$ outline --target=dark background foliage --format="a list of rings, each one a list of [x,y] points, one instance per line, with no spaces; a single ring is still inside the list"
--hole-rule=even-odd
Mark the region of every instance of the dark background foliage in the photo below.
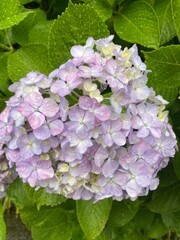
[[[12,95],[7,88],[12,82],[16,82],[30,71],[35,70],[47,74],[64,62],[70,57],[69,49],[76,44],[84,44],[89,35],[96,39],[113,34],[115,43],[120,44],[123,48],[137,44],[142,58],[152,72],[148,74],[149,80],[148,85],[153,87],[155,91],[169,101],[167,108],[170,113],[170,121],[179,141],[180,135],[180,99],[178,101],[180,82],[180,0],[75,0],[71,1],[65,0],[0,0],[0,111],[4,108],[6,100]],[[35,191],[18,179],[8,188],[7,193],[8,198],[2,202],[0,209],[0,239],[5,240],[6,230],[3,218],[3,212],[7,207],[7,202],[11,201],[19,211],[23,222],[30,231],[34,240],[75,240],[79,239],[112,240],[180,239],[180,153],[176,153],[175,159],[171,159],[167,167],[159,173],[160,184],[157,190],[152,192],[147,196],[134,201],[126,200],[119,202],[107,199],[94,204],[90,201],[79,201],[67,200],[59,195],[50,195],[41,190]]]

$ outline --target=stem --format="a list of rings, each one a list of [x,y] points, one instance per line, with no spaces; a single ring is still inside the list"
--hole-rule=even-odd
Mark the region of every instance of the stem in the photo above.
[[[1,43],[0,44],[0,48],[1,48],[8,51],[12,51],[12,47],[9,47]]]
[[[6,37],[9,47],[8,47],[10,52],[12,52],[14,50],[12,45],[8,34],[8,30],[6,29],[5,28],[5,33]]]

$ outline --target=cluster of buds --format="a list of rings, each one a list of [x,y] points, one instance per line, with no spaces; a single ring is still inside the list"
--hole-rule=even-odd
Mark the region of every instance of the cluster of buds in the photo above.
[[[21,78],[19,82],[8,87],[15,94],[6,103],[6,107],[0,115],[0,155],[7,158],[9,170],[14,169],[21,179],[36,189],[43,187],[50,193],[62,194],[67,198],[88,200],[92,198],[95,202],[110,197],[117,200],[128,198],[134,200],[139,196],[147,195],[149,191],[157,188],[159,181],[157,173],[168,164],[169,158],[175,156],[176,138],[171,127],[168,123],[168,112],[164,110],[168,102],[160,96],[156,96],[154,90],[147,86],[147,76],[149,72],[139,56],[136,45],[124,49],[112,42],[113,36],[107,38],[96,40],[90,37],[84,46],[78,45],[71,48],[72,58],[49,74],[49,76],[35,72],[29,72],[25,78]]]

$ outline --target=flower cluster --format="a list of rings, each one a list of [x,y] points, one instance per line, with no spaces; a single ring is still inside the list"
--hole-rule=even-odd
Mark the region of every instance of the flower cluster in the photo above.
[[[14,96],[10,98],[5,109],[0,115],[0,136],[1,156],[5,156],[8,161],[9,169],[15,169],[21,179],[37,189],[41,187],[45,188],[48,192],[62,194],[68,198],[98,201],[102,199],[111,197],[117,200],[128,198],[134,200],[139,196],[147,195],[149,191],[157,188],[159,181],[157,173],[168,164],[169,158],[175,155],[176,139],[171,127],[168,123],[168,112],[164,110],[167,103],[161,96],[156,96],[154,90],[147,86],[147,76],[149,72],[139,56],[136,45],[123,49],[112,42],[113,36],[107,38],[96,40],[90,37],[84,46],[78,45],[71,48],[72,58],[55,70],[48,76],[35,72],[31,72],[24,78],[10,86],[10,91],[14,92]]]

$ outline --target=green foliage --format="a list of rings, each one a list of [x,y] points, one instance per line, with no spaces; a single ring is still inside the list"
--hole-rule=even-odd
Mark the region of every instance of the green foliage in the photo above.
[[[179,182],[167,187],[162,187],[157,189],[153,194],[151,202],[148,204],[148,208],[152,211],[158,213],[175,212],[180,211],[180,203],[179,205],[180,199],[180,184]]]
[[[178,138],[180,139],[180,103],[178,99],[180,84],[180,0],[127,0],[71,0],[35,0],[1,0],[0,9],[0,112],[5,106],[5,102],[11,94],[8,90],[9,83],[17,81],[31,71],[38,71],[47,74],[71,57],[69,51],[73,45],[84,44],[88,36],[96,39],[108,36],[110,34],[114,34],[116,43],[125,46],[137,44],[143,60],[151,71],[148,75],[148,84],[158,93],[171,103],[168,106],[170,114],[171,123]],[[173,239],[180,236],[180,154],[179,151],[169,165],[159,173],[160,183],[158,189],[147,196],[135,201],[126,200],[119,202],[106,199],[94,204],[90,201],[82,201],[66,200],[60,195],[46,193],[42,188],[36,191],[25,184],[18,178],[10,185],[7,191],[8,198],[14,203],[15,207],[20,209],[20,216],[25,224],[31,231],[33,240],[88,240],[92,239],[99,240],[128,240]],[[3,214],[2,204],[0,206],[0,239],[5,240],[6,230]],[[68,100],[72,102],[77,101],[73,95]],[[107,105],[110,100],[105,100]]]
[[[129,200],[124,200],[120,202],[114,201],[116,202],[113,202],[112,208],[110,213],[109,220],[108,220],[111,225],[116,227],[120,227],[126,224],[132,219],[133,219],[137,212],[139,207],[139,200],[132,202]]]
[[[0,238],[1,240],[5,240],[6,238],[6,227],[3,217],[3,211],[2,204],[0,201]]]
[[[42,188],[36,191],[28,185],[25,185],[25,187],[26,191],[30,198],[33,203],[37,205],[37,209],[39,210],[41,206],[45,205],[48,206],[55,206],[60,204],[65,201],[65,199],[62,195],[56,194],[52,194],[45,192],[46,191]]]
[[[18,25],[13,27],[12,30],[12,35],[14,40],[18,43],[23,46],[23,45],[27,45],[27,44],[29,41],[29,31],[40,22],[45,22],[46,18],[46,15],[44,11],[40,9],[36,9],[35,11],[30,14]],[[37,40],[36,41],[37,43]]]
[[[32,233],[33,240],[70,240],[72,235],[72,223],[69,218],[68,212],[64,210],[59,207],[48,207],[42,208],[38,211],[37,209],[32,207],[33,208],[27,208],[22,210],[21,213],[21,218],[22,220],[31,231]]]
[[[8,28],[13,26],[19,23],[31,13],[33,11],[27,10],[21,5],[20,4],[18,0],[1,0],[0,9],[0,30]]]
[[[78,220],[82,229],[89,240],[96,238],[102,231],[103,230],[108,219],[109,213],[111,208],[112,200],[110,199],[106,199],[93,204],[93,202],[91,201],[83,201],[81,200],[77,201],[77,208],[76,206]]]
[[[97,11],[99,15],[102,19],[104,21],[108,20],[112,15],[113,11],[111,4],[106,0],[83,0],[84,3],[88,4],[93,7],[95,11]]]
[[[148,84],[154,88],[156,92],[156,93],[161,95],[170,102],[172,103],[176,98],[178,94],[178,87],[180,87],[180,80],[179,82],[180,76],[180,46],[178,45],[172,45],[170,46],[162,47],[159,49],[149,52],[143,52],[145,56],[147,67],[149,70],[150,68],[152,72],[148,75],[149,79]]]
[[[46,46],[42,44],[31,44],[24,46],[15,52],[10,55],[9,54],[8,65],[8,69],[9,75],[12,81],[15,82],[26,75],[28,72],[33,71],[37,71],[45,74],[49,74],[51,72],[52,68],[49,64],[47,60],[48,58],[48,50]]]
[[[132,1],[132,2],[124,6],[120,13],[115,20],[114,25],[115,30],[119,37],[127,41],[134,42],[138,43],[144,46],[151,48],[158,48],[160,43],[160,35],[159,24],[158,19],[155,12],[152,7],[152,6],[145,2],[141,1]]]
[[[174,22],[177,35],[177,36],[180,42],[180,24],[179,26],[180,18],[180,1],[178,0],[171,0],[171,5],[172,9],[173,17]]]
[[[70,49],[73,45],[80,44],[85,44],[86,39],[90,36],[96,39],[110,35],[107,28],[93,8],[87,5],[75,5],[69,4],[69,5],[65,12],[53,23],[49,37],[49,57],[51,65],[55,68],[66,61],[70,58]],[[78,23],[81,22],[81,24]]]

